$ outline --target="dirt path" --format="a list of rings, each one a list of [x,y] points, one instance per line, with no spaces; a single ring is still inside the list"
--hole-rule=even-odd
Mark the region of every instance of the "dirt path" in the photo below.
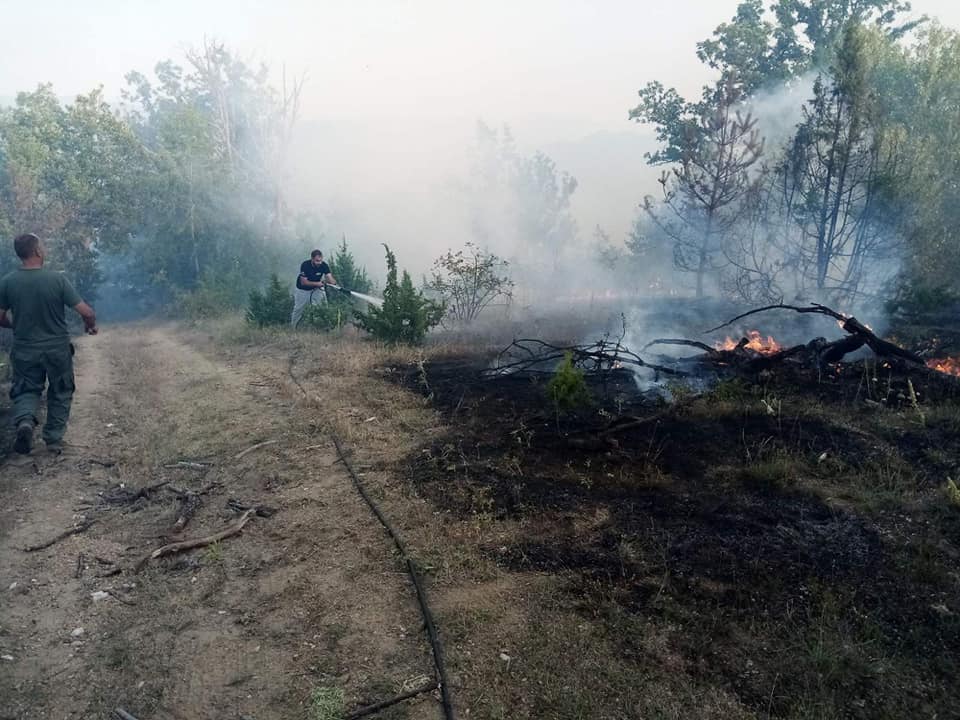
[[[316,706],[343,688],[347,707],[379,700],[429,679],[432,665],[408,582],[381,530],[353,490],[314,411],[299,404],[282,368],[216,361],[189,346],[170,328],[115,328],[77,343],[78,389],[68,440],[74,446],[60,457],[49,456],[41,444],[30,457],[6,456],[0,465],[0,718],[106,717],[118,705],[139,718],[322,718]],[[228,499],[277,509],[270,518],[254,517],[241,534],[197,551],[149,562],[140,574],[132,569],[146,553],[172,539],[208,535],[234,522],[239,514],[227,506]],[[436,703],[428,697],[380,717],[438,718]],[[32,553],[23,548],[46,542],[89,520],[90,528]],[[191,504],[197,506],[183,533],[175,533],[175,524]],[[241,456],[241,451],[263,441],[276,441]],[[166,482],[164,486],[137,495],[138,490]]]

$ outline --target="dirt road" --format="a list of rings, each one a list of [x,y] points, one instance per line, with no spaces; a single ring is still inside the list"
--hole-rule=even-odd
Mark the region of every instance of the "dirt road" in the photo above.
[[[432,665],[408,581],[381,530],[354,491],[313,406],[301,404],[281,363],[234,363],[200,352],[167,327],[114,328],[77,343],[78,392],[67,439],[73,446],[61,457],[47,454],[41,442],[30,457],[7,455],[0,465],[0,718],[94,718],[121,707],[139,718],[322,718],[324,703],[336,703],[337,689],[343,689],[347,708],[382,699],[430,678]],[[253,517],[242,533],[199,550],[147,562],[140,573],[134,566],[150,551],[176,539],[206,536],[230,526],[240,514],[227,506],[231,499],[248,506],[265,505],[277,510],[271,517]],[[428,697],[393,712],[393,717],[438,718],[437,704]],[[88,522],[92,525],[43,549],[26,552]]]

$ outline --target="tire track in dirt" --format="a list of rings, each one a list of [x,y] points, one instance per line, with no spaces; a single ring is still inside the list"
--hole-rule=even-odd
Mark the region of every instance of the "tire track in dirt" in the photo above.
[[[0,694],[7,700],[3,712],[14,718],[29,709],[38,717],[100,716],[120,705],[140,718],[308,718],[310,695],[319,689],[344,688],[348,706],[384,698],[423,679],[432,666],[411,591],[384,538],[355,493],[310,410],[290,403],[281,375],[213,360],[182,342],[170,327],[123,327],[78,343],[78,391],[68,439],[77,446],[61,457],[5,458],[0,493],[0,649],[15,660],[1,661]],[[207,492],[183,536],[196,537],[220,530],[237,517],[225,507],[229,498],[276,507],[273,518],[254,518],[242,534],[202,550],[153,562],[139,575],[128,571],[140,556],[164,543],[181,509],[175,494],[163,488],[131,504],[109,505],[97,494],[163,482],[181,491]],[[18,548],[53,537],[79,520],[80,512],[97,521],[90,529],[31,555]],[[400,718],[438,717],[437,704],[426,698],[400,711]],[[114,561],[126,571],[110,578],[94,577],[112,568],[96,558]],[[184,460],[212,463],[208,470],[168,466]],[[272,438],[279,441],[235,459],[243,449]],[[115,593],[104,600],[91,599],[99,589]],[[75,577],[81,552],[83,575]]]

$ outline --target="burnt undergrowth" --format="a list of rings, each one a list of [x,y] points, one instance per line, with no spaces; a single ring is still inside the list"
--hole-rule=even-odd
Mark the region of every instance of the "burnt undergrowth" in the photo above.
[[[506,571],[550,573],[562,577],[572,607],[596,624],[638,673],[655,673],[662,662],[643,640],[651,624],[669,631],[669,652],[692,682],[721,687],[753,712],[775,717],[903,717],[915,712],[944,714],[956,701],[960,633],[956,562],[960,554],[960,512],[943,493],[946,476],[956,477],[960,454],[960,385],[953,378],[868,359],[829,367],[827,372],[789,365],[750,374],[720,369],[718,385],[700,395],[672,386],[669,404],[661,394],[640,391],[631,371],[619,369],[584,377],[592,401],[562,416],[550,404],[545,387],[550,375],[483,375],[493,356],[481,353],[392,368],[388,375],[399,384],[429,397],[455,430],[419,449],[406,464],[418,492],[463,521],[482,516],[497,528],[477,541],[481,552]]]

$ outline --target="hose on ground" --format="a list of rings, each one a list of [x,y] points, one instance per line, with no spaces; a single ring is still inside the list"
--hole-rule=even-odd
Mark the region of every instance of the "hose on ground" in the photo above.
[[[331,430],[330,435],[338,454],[339,461],[343,463],[355,488],[393,541],[403,560],[415,592],[430,644],[439,686],[445,720],[454,720],[455,716],[443,656],[442,645],[436,627],[433,614],[430,608],[426,592],[414,562],[407,553],[406,547],[398,533],[366,490],[344,452],[338,436]],[[296,356],[291,355],[288,372],[291,378],[304,396],[308,396],[306,390],[293,372]]]

